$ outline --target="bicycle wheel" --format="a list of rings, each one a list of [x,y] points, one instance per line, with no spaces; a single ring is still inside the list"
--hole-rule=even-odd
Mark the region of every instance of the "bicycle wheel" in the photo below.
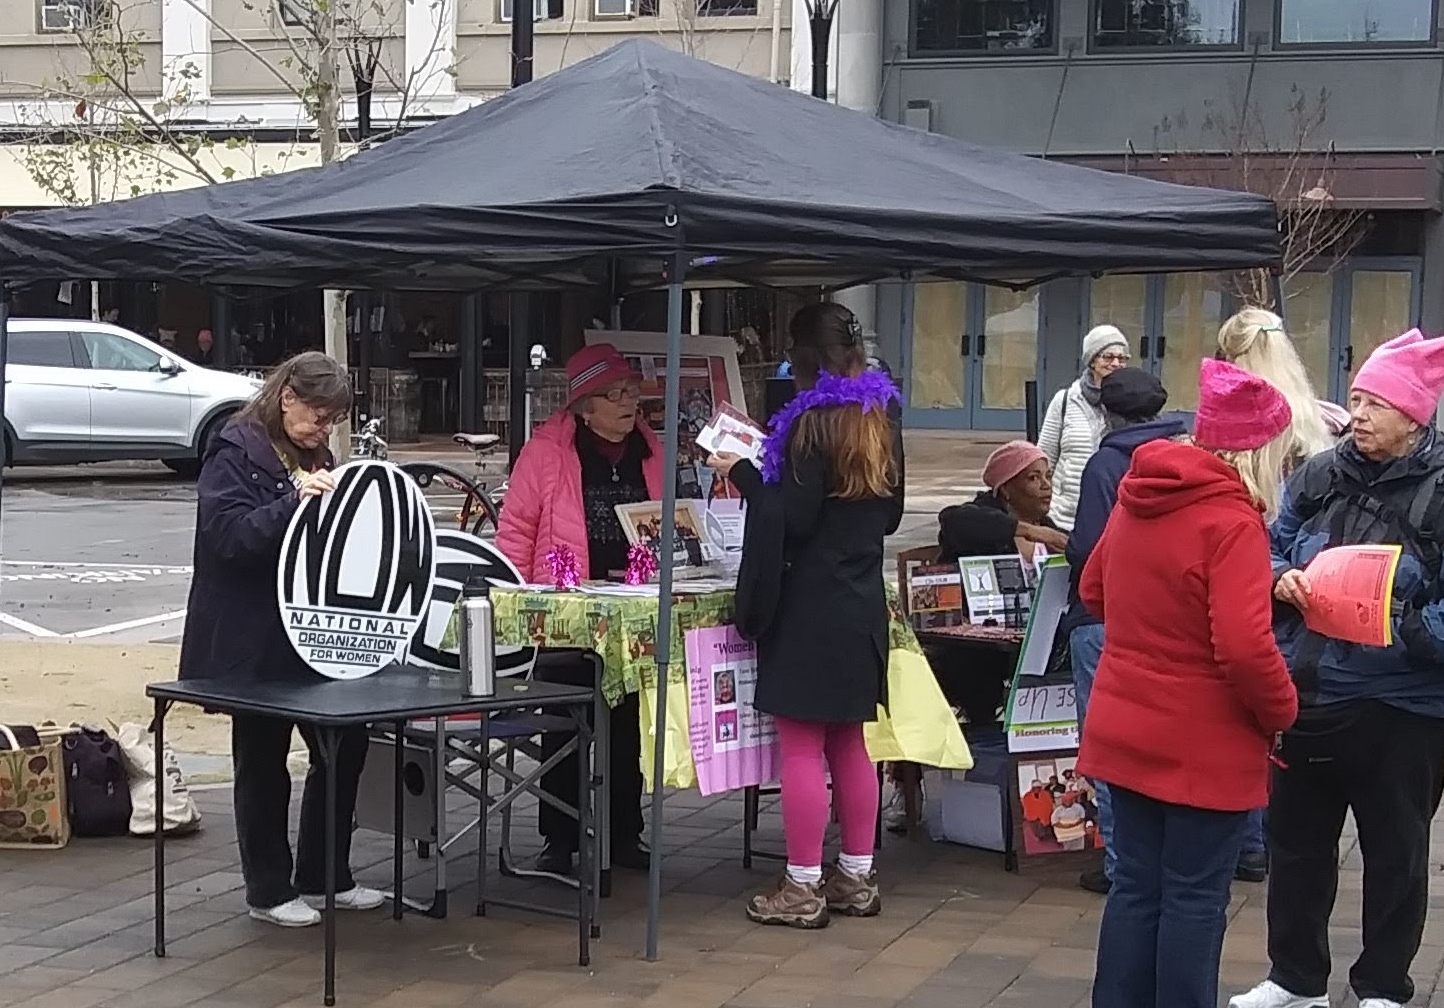
[[[499,529],[499,506],[492,498],[490,494],[483,493],[480,497],[478,510],[470,530],[473,535],[480,537],[494,537]]]
[[[421,489],[431,510],[434,522],[439,526],[450,526],[466,531],[476,522],[490,515],[493,521],[493,533],[495,511],[483,489],[462,473],[445,465],[427,462],[408,462],[399,466]]]

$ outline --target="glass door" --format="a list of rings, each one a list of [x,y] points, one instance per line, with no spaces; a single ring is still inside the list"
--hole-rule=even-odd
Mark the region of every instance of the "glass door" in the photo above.
[[[1392,264],[1376,260],[1359,260],[1349,265],[1340,276],[1341,293],[1346,301],[1339,314],[1347,323],[1346,332],[1340,333],[1338,398],[1345,398],[1359,367],[1379,345],[1416,326],[1419,315],[1418,262],[1405,261]]]
[[[904,293],[904,299],[911,298],[911,327],[904,323],[905,365],[906,425],[921,428],[966,429],[972,426],[970,383],[971,340],[967,334],[970,327],[968,284],[961,282],[931,282],[912,285]]]
[[[977,392],[973,407],[973,428],[994,430],[1019,430],[1025,426],[1025,384],[1037,376],[1038,338],[1042,288],[1036,287],[1023,291],[1012,291],[1005,288],[974,286],[971,293],[976,313],[970,367],[974,374],[970,385]]]
[[[1111,275],[1093,280],[1088,291],[1090,325],[1114,324],[1128,337],[1133,354],[1132,364],[1157,376],[1168,391],[1168,411],[1191,412],[1196,409],[1199,364],[1216,351],[1218,330],[1230,309],[1230,300],[1223,290],[1221,278],[1213,274],[1169,274],[1161,275]]]

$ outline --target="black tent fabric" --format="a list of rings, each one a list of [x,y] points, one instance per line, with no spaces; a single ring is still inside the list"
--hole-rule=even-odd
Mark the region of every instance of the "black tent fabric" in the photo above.
[[[806,283],[840,286],[897,275],[1027,283],[1065,274],[1203,270],[1267,265],[1278,259],[1276,216],[1272,202],[1258,196],[1171,184],[1002,153],[883,121],[636,39],[464,112],[329,166],[79,209],[14,214],[0,223],[0,277],[13,281],[53,278],[175,279],[220,284],[474,290],[595,282],[606,259],[640,259],[631,282],[642,287],[665,284],[656,260],[683,249],[690,255],[689,282]]]

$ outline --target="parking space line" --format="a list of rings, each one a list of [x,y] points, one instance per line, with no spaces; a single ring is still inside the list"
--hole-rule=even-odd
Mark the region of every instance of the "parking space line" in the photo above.
[[[186,616],[186,610],[176,611],[122,622],[80,631],[65,635],[67,638],[78,639],[101,636],[155,624],[171,621]]]
[[[29,634],[34,637],[53,638],[61,636],[60,634],[6,613],[0,612],[0,623]]]

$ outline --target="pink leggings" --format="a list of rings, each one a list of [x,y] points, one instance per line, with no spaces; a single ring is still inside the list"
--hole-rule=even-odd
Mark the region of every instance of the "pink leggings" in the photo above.
[[[866,752],[861,723],[829,724],[775,717],[781,749],[781,800],[788,864],[800,867],[821,866],[824,839],[829,817],[829,799],[825,770],[831,770],[833,799],[840,826],[842,853],[861,856],[872,854],[880,799],[876,768]]]

